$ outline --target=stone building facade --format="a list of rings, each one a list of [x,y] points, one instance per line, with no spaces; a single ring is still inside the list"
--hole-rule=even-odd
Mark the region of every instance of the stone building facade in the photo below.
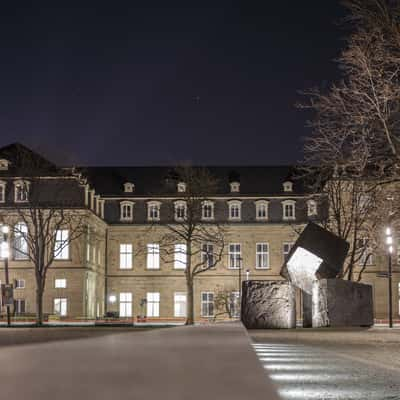
[[[107,313],[113,313],[121,318],[132,319],[144,316],[150,321],[167,320],[182,321],[185,316],[186,288],[184,272],[174,261],[166,262],[158,244],[168,224],[173,224],[178,215],[186,183],[171,179],[171,167],[89,167],[76,169],[62,169],[67,172],[69,191],[77,198],[70,210],[86,213],[86,233],[70,244],[67,259],[56,260],[49,269],[45,291],[44,313],[74,319],[88,319],[101,318]],[[302,227],[310,220],[321,220],[326,215],[327,205],[321,196],[309,196],[299,180],[293,180],[293,169],[287,166],[233,167],[208,167],[209,172],[218,179],[218,191],[208,198],[209,205],[204,216],[208,223],[221,223],[226,227],[225,254],[216,267],[198,275],[194,283],[194,307],[196,320],[213,318],[218,311],[215,306],[216,297],[222,292],[231,293],[233,313],[239,288],[239,279],[280,280],[280,270],[285,257]],[[10,258],[10,279],[14,284],[15,314],[27,315],[35,313],[35,287],[34,270],[30,261],[17,259],[12,251]],[[11,145],[0,149],[0,222],[15,209],[16,183],[22,178],[15,168],[15,153],[30,150],[20,145]],[[376,319],[387,319],[387,280],[377,277],[377,273],[385,269],[385,258],[377,254],[363,275],[363,282],[373,284]],[[398,301],[399,269],[395,262],[394,272],[395,318],[399,315]],[[0,281],[4,283],[4,268],[0,259]]]

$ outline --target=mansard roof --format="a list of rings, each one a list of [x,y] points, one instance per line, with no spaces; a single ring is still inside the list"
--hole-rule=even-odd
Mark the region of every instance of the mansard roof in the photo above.
[[[89,184],[102,196],[128,197],[143,196],[177,196],[176,180],[172,179],[174,167],[163,166],[137,167],[88,167],[80,169],[87,178]],[[217,195],[231,197],[230,183],[233,175],[240,181],[240,193],[235,193],[235,197],[246,196],[289,196],[283,190],[283,182],[293,179],[293,191],[290,195],[300,195],[306,193],[301,181],[292,178],[294,174],[294,168],[290,166],[204,166],[218,181],[218,188]],[[135,186],[134,193],[125,193],[123,184],[131,181]]]

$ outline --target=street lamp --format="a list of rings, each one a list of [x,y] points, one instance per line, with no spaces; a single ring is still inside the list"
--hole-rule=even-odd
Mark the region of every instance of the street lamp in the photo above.
[[[389,317],[389,328],[393,328],[392,302],[392,262],[393,244],[393,240],[392,231],[391,227],[387,227],[385,232],[386,234],[387,256],[388,255],[388,295]]]
[[[7,319],[7,326],[11,326],[10,311],[10,298],[12,301],[12,289],[9,284],[9,273],[8,269],[9,249],[8,237],[9,235],[9,228],[6,224],[1,227],[1,232],[3,236],[0,249],[1,253],[1,258],[5,259],[4,260],[5,272],[5,279],[6,283],[4,289],[4,293],[8,295],[5,296],[6,301]]]
[[[250,271],[248,268],[246,271],[246,279],[248,282],[249,278]]]

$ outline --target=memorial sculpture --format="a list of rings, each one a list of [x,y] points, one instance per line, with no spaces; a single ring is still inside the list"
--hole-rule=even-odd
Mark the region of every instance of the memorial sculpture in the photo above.
[[[310,222],[302,232],[292,248],[281,270],[281,276],[286,280],[274,281],[244,281],[242,289],[242,302],[241,315],[242,321],[247,328],[294,328],[296,324],[296,288],[301,291],[303,327],[352,326],[369,326],[373,324],[373,311],[372,286],[344,280],[337,277],[341,272],[350,246],[346,241],[323,228]]]

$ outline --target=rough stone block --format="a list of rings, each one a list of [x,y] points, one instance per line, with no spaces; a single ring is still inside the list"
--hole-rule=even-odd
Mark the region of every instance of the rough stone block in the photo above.
[[[313,286],[312,303],[312,322],[313,327],[328,327],[363,326],[369,326],[373,325],[373,299],[372,286],[370,285],[337,279],[323,279],[314,282]]]
[[[244,281],[242,288],[242,296],[241,319],[247,329],[296,328],[296,302],[295,289],[293,285],[286,281]]]

